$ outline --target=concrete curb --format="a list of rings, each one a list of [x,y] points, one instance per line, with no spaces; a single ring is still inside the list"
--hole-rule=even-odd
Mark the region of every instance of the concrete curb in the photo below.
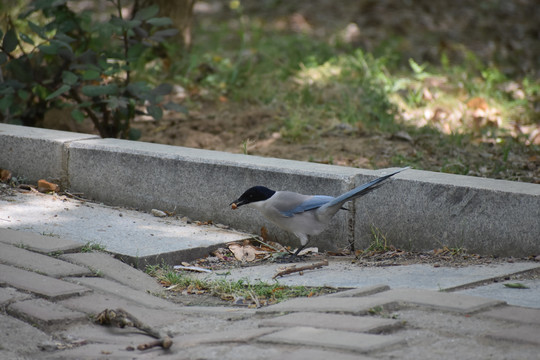
[[[297,244],[295,237],[272,226],[256,213],[247,209],[231,211],[228,204],[251,185],[262,184],[278,190],[285,189],[306,193],[337,195],[386,172],[269,158],[114,139],[103,139],[89,135],[0,124],[0,168],[6,168],[19,176],[23,175],[31,182],[41,178],[56,179],[72,191],[84,193],[89,198],[109,204],[130,206],[147,210],[154,208],[175,211],[193,218],[228,224],[236,228],[257,233],[263,225],[281,242]],[[365,248],[371,240],[371,230],[376,229],[386,236],[388,243],[404,249],[430,249],[444,246],[465,248],[475,253],[510,256],[526,256],[540,253],[540,185],[411,170],[397,175],[383,187],[347,207],[351,210],[339,213],[327,231],[312,240],[320,249],[353,248]]]

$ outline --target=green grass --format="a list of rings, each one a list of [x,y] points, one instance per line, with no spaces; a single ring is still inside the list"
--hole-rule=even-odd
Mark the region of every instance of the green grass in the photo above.
[[[286,286],[277,282],[269,283],[259,281],[252,283],[246,279],[234,280],[221,279],[215,280],[201,279],[193,276],[188,273],[174,270],[171,266],[163,264],[161,265],[150,265],[146,267],[146,272],[157,279],[162,284],[168,287],[172,286],[174,291],[186,291],[193,294],[208,294],[229,301],[235,301],[239,299],[243,299],[249,303],[258,306],[267,305],[280,302],[291,298],[300,297],[310,297],[335,292],[334,289],[322,287]]]
[[[214,94],[225,94],[234,101],[267,104],[279,104],[284,110],[283,123],[285,136],[297,140],[302,140],[300,133],[317,133],[329,118],[336,118],[341,122],[353,124],[361,122],[369,129],[391,131],[403,124],[400,118],[401,104],[392,97],[396,92],[409,109],[420,109],[429,105],[421,95],[434,77],[444,80],[445,88],[438,87],[437,103],[464,101],[463,97],[469,98],[479,96],[508,116],[508,120],[516,118],[527,123],[533,120],[531,110],[527,108],[527,101],[511,99],[501,86],[515,79],[508,79],[496,66],[483,64],[472,52],[465,50],[465,63],[453,64],[442,53],[440,64],[417,63],[414,59],[409,59],[409,67],[404,67],[395,59],[400,57],[397,47],[390,42],[386,46],[377,50],[378,55],[346,46],[333,46],[323,39],[280,31],[267,29],[258,20],[244,17],[240,26],[235,22],[223,22],[211,27],[202,27],[195,30],[200,40],[196,42],[189,56],[176,64],[178,80],[190,85],[204,86]],[[516,83],[523,91],[525,98],[538,95],[540,84],[538,80],[523,78]],[[201,73],[201,66],[213,69],[208,74]],[[235,31],[231,31],[231,24],[236,24]]]
[[[371,241],[369,247],[363,252],[384,252],[389,251],[395,249],[390,245],[389,245],[385,234],[378,228],[374,226],[371,226]]]
[[[85,253],[89,252],[98,251],[106,251],[106,247],[101,244],[96,242],[88,242],[81,248],[81,252]]]

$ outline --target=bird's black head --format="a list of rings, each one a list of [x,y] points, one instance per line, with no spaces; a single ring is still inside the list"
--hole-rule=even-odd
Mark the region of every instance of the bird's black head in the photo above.
[[[256,186],[250,188],[243,193],[238,199],[232,202],[233,208],[255,202],[262,201],[269,199],[270,197],[274,195],[275,191],[267,188],[263,186]]]

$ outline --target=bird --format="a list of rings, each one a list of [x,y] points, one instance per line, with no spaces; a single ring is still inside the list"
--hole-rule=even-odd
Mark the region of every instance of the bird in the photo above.
[[[300,246],[290,258],[292,260],[298,257],[299,252],[306,247],[310,241],[310,237],[320,234],[329,224],[334,215],[341,209],[346,202],[351,201],[366,194],[380,186],[383,181],[409,168],[405,167],[386,175],[382,176],[357,187],[337,197],[322,195],[306,195],[289,191],[276,191],[260,185],[249,188],[240,197],[229,204],[233,210],[244,205],[256,209],[267,219],[279,227],[296,235],[300,241]]]

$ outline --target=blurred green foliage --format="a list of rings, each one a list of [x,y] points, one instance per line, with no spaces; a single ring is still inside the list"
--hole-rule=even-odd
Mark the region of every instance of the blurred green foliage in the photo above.
[[[20,8],[16,18],[7,17],[7,27],[4,32],[0,30],[0,64],[3,78],[0,84],[0,115],[3,122],[18,123],[31,126],[44,117],[46,111],[52,108],[69,108],[74,121],[82,122],[86,117],[90,118],[102,137],[138,138],[140,134],[131,128],[131,122],[136,114],[147,114],[158,120],[162,117],[163,109],[186,111],[183,107],[173,103],[164,103],[164,96],[171,92],[172,85],[165,83],[156,86],[144,81],[133,81],[133,66],[142,58],[148,59],[154,56],[151,49],[177,33],[176,29],[168,28],[172,20],[157,16],[158,8],[154,6],[141,9],[130,19],[123,18],[120,0],[113,1],[117,15],[111,15],[109,20],[104,22],[95,20],[87,10],[77,14],[69,8],[66,0],[36,0],[31,2],[29,7]]]

